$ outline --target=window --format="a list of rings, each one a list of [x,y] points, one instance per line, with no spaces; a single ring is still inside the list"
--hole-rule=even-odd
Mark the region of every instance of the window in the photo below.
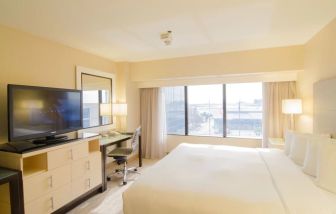
[[[90,108],[83,108],[83,127],[89,127],[90,125]]]
[[[101,90],[100,93],[101,99],[101,103],[103,104],[107,104],[111,103],[111,98],[110,91],[108,90]],[[101,125],[103,125],[110,124],[112,119],[111,116],[112,115],[101,115]]]
[[[99,92],[98,90],[94,90],[88,91],[90,90],[84,90],[83,93],[83,119],[85,122],[83,121],[83,126],[84,128],[88,127],[92,127],[100,125],[99,124]]]
[[[81,81],[81,88],[83,92],[83,128],[88,128],[93,127],[110,124],[113,122],[111,114],[112,109],[111,105],[112,99],[112,77],[104,76],[99,76],[92,74],[82,72],[80,73]],[[107,111],[100,112],[102,109],[107,109]],[[102,106],[105,106],[105,108],[102,108]],[[106,103],[107,105],[102,105]]]
[[[223,85],[202,85],[198,86],[189,86],[188,89],[188,134],[192,135],[209,136],[223,136]]]
[[[167,128],[167,132],[170,134],[177,134],[184,135],[185,133],[185,97],[184,88],[183,86],[181,87],[173,87],[165,88],[164,91],[166,108]]]
[[[231,137],[243,137],[260,138],[262,135],[262,83],[243,83],[241,84],[227,84],[226,87],[226,136]]]
[[[240,84],[212,85],[182,86],[176,87],[168,87],[164,90],[166,102],[167,130],[168,134],[207,136],[228,137],[238,137],[261,138],[262,134],[262,83],[238,83]]]

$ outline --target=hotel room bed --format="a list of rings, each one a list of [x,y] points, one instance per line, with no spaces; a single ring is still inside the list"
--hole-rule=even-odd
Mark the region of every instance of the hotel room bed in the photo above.
[[[168,155],[147,171],[130,187],[123,193],[124,214],[202,214],[206,213],[217,214],[230,213],[266,214],[291,213],[304,214],[317,213],[321,214],[328,213],[336,213],[336,200],[334,194],[328,193],[316,186],[311,178],[303,173],[300,168],[291,161],[280,149],[257,149],[226,146],[184,144],[180,145]]]

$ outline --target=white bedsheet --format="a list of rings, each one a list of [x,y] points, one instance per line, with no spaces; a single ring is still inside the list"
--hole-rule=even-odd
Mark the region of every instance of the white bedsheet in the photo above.
[[[254,149],[225,146],[181,144],[167,156],[147,171],[123,194],[124,214],[202,214],[206,213],[217,214],[229,213],[268,214],[289,213],[326,214],[335,213],[335,206],[330,197],[323,191],[314,185],[313,181],[303,174],[300,169],[287,158],[282,151],[275,149]]]

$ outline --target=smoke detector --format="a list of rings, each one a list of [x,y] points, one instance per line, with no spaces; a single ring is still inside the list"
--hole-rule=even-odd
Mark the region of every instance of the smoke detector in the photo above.
[[[160,37],[162,41],[163,41],[166,46],[167,46],[171,45],[172,39],[172,31],[168,30],[168,31],[161,33]]]

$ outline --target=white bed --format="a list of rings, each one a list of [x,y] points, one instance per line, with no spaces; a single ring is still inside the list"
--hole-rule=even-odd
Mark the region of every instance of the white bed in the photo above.
[[[230,213],[267,214],[290,213],[301,214],[315,214],[336,213],[336,200],[334,194],[328,193],[316,186],[311,178],[304,174],[299,167],[292,162],[281,150],[273,149],[254,149],[225,146],[181,144],[167,156],[147,171],[130,187],[123,193],[124,214],[203,214],[207,213],[216,214]]]

